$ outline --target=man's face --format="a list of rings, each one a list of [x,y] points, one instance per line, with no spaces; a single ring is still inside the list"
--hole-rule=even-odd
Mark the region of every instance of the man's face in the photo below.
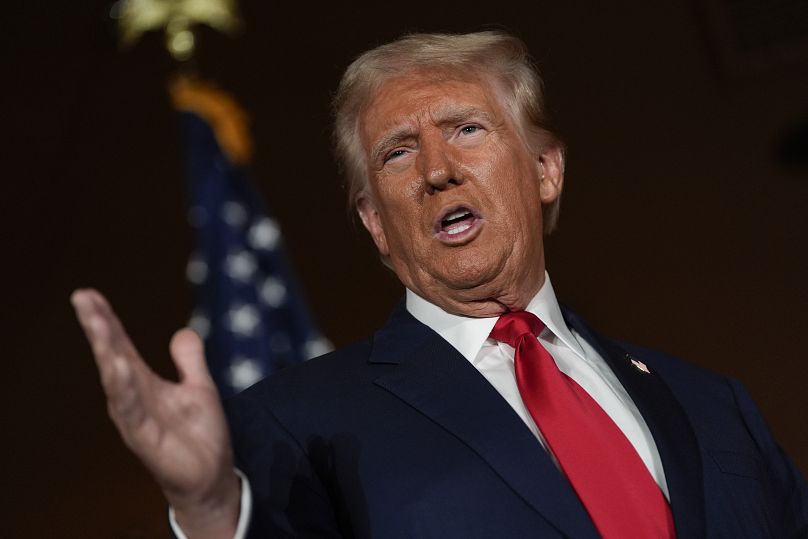
[[[388,257],[393,269],[405,286],[449,312],[471,316],[495,316],[508,309],[523,309],[544,281],[544,265],[541,206],[560,196],[563,174],[562,152],[552,145],[537,154],[529,149],[517,124],[493,85],[483,78],[453,79],[431,77],[426,73],[416,71],[386,81],[376,93],[360,119],[360,132],[369,170],[369,187],[358,199],[359,214],[382,255]]]

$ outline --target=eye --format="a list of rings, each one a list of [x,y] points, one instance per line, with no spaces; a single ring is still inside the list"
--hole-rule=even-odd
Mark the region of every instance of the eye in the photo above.
[[[406,154],[406,150],[404,149],[397,149],[390,152],[385,156],[384,161],[384,163],[402,156]]]
[[[468,124],[470,125],[465,125],[460,128],[460,132],[464,135],[471,135],[479,131],[482,128],[478,125],[474,124]]]

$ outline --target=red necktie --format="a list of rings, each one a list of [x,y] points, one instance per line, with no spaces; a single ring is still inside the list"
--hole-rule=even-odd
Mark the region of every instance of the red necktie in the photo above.
[[[501,316],[491,333],[492,338],[510,345],[516,350],[514,359],[517,384],[523,401],[545,439],[553,455],[592,519],[599,533],[606,539],[646,538],[651,539],[675,537],[674,526],[669,504],[633,446],[613,421],[584,389],[558,369],[551,355],[536,339],[545,325],[534,315],[526,312],[513,312]]]

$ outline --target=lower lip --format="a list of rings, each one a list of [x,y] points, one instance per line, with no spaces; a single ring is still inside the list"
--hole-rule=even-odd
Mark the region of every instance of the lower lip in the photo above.
[[[463,244],[472,240],[479,232],[482,226],[482,219],[474,218],[469,221],[465,221],[453,226],[458,227],[468,227],[455,233],[451,233],[443,229],[436,233],[435,237],[444,244],[453,245]]]

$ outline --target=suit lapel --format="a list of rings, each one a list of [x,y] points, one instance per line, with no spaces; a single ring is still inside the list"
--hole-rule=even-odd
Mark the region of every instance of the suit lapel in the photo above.
[[[654,373],[646,373],[632,365],[632,360],[643,361],[641,357],[635,358],[618,345],[597,335],[574,313],[564,310],[564,315],[570,328],[574,328],[585,340],[593,346],[607,362],[638,408],[653,436],[660,454],[670,495],[670,502],[678,537],[703,537],[705,533],[705,507],[700,452],[695,435],[683,409],[661,377]]]
[[[506,402],[475,368],[441,337],[412,317],[401,304],[385,327],[375,335],[370,361],[376,363],[390,363],[399,365],[395,370],[374,381],[451,433],[477,453],[513,490],[565,536],[575,538],[596,538],[597,534],[587,514],[569,485],[529,430]]]

